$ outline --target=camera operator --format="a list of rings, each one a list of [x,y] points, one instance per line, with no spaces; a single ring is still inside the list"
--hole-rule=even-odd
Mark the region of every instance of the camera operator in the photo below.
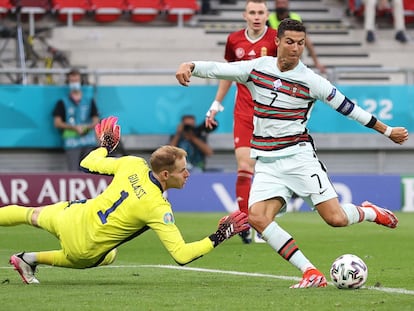
[[[176,133],[170,137],[170,145],[177,146],[187,151],[187,158],[188,170],[192,172],[201,172],[205,171],[206,161],[206,157],[211,156],[213,152],[212,148],[208,145],[207,140],[208,133],[212,130],[205,128],[204,123],[197,127],[196,124],[195,115],[183,115],[180,123],[177,127]]]

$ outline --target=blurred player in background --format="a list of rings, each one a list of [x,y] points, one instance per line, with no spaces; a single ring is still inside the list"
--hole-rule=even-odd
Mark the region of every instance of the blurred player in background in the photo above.
[[[277,31],[266,26],[266,22],[269,14],[267,7],[266,1],[260,0],[247,0],[243,16],[247,24],[246,28],[232,33],[228,36],[225,51],[225,60],[229,62],[252,59],[263,56],[276,56],[277,48],[275,41]],[[237,165],[236,196],[239,210],[248,213],[248,201],[252,178],[254,170],[255,160],[250,158],[250,141],[253,131],[253,109],[254,105],[250,93],[244,84],[237,83],[237,92],[235,100],[233,133],[234,139],[235,154]],[[221,80],[214,100],[206,116],[206,126],[211,128],[216,124],[215,117],[218,112],[224,109],[221,103],[232,85],[232,81]],[[241,232],[242,241],[247,244],[251,243],[252,239],[251,231]]]
[[[397,144],[403,144],[408,138],[408,131],[403,127],[389,127],[374,116],[351,101],[327,80],[306,67],[300,60],[305,47],[306,28],[301,22],[290,19],[284,19],[279,26],[277,39],[278,49],[278,57],[266,57],[230,64],[217,62],[199,61],[181,64],[175,76],[181,85],[188,86],[192,75],[203,78],[226,79],[243,83],[250,89],[254,103],[254,130],[252,139],[251,156],[256,159],[255,173],[249,200],[249,223],[262,235],[264,240],[283,258],[299,269],[303,275],[300,282],[291,286],[292,288],[325,287],[327,283],[325,276],[308,260],[299,248],[292,236],[278,225],[275,220],[276,215],[284,213],[287,205],[294,192],[315,208],[326,223],[334,227],[342,227],[366,221],[373,222],[394,229],[399,221],[392,212],[366,201],[359,205],[348,203],[341,204],[324,166],[317,157],[311,137],[308,133],[307,124],[314,104],[318,99],[343,115],[384,135]]]
[[[186,244],[176,224],[170,203],[163,196],[163,192],[171,188],[182,189],[190,175],[186,167],[186,153],[183,149],[172,146],[163,146],[154,151],[150,159],[151,170],[143,158],[128,156],[116,158],[106,156],[116,148],[120,138],[120,127],[116,124],[117,118],[109,117],[97,124],[96,133],[101,145],[82,160],[81,166],[85,171],[96,174],[113,175],[113,180],[104,191],[94,199],[62,202],[40,207],[27,207],[11,205],[0,208],[0,226],[12,226],[25,224],[44,229],[57,237],[61,246],[59,250],[35,252],[22,252],[11,256],[10,262],[26,284],[40,283],[35,276],[36,266],[40,264],[77,269],[89,268],[111,264],[115,259],[117,247],[150,229],[154,230],[165,247],[178,264],[184,265],[208,253],[225,240],[249,228],[246,214],[238,211],[220,219],[217,231],[202,240]]]
[[[268,25],[276,30],[283,19],[288,18],[295,20],[302,21],[301,16],[297,13],[289,10],[289,0],[275,0],[275,11],[270,13],[268,20]],[[325,66],[320,63],[318,57],[311,39],[307,35],[305,45],[314,63],[314,66],[318,69],[320,73],[325,74],[326,70]]]

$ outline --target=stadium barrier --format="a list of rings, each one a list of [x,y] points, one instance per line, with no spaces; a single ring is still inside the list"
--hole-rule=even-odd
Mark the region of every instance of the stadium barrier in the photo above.
[[[106,188],[107,184],[111,181],[111,177],[83,173],[12,174],[0,174],[0,205],[17,204],[28,206],[38,206],[60,201],[85,199],[94,197]],[[340,202],[345,203],[352,202],[357,204],[367,200],[395,211],[414,212],[414,175],[409,176],[391,175],[337,175],[333,174],[331,179],[338,193]],[[191,175],[184,189],[169,189],[166,195],[173,207],[174,211],[181,212],[231,212],[237,208],[237,202],[235,196],[235,188],[236,173],[199,173]],[[288,212],[310,211],[309,207],[302,199],[298,198],[288,203]]]
[[[134,137],[157,135],[163,137],[175,132],[178,123],[183,114],[194,114],[197,118],[197,122],[202,123],[206,112],[217,89],[216,85],[195,85],[188,88],[167,85],[163,86],[85,86],[83,90],[85,94],[95,97],[102,117],[117,115],[124,135]],[[61,148],[60,134],[53,126],[52,110],[57,100],[67,94],[66,86],[12,85],[1,85],[0,90],[0,108],[2,112],[2,137],[0,148]],[[406,127],[410,132],[414,132],[414,85],[377,86],[365,85],[351,86],[341,85],[337,87],[358,104],[391,126],[401,125]],[[394,148],[398,146],[382,139],[370,129],[361,126],[334,111],[326,105],[316,102],[309,125],[311,134],[326,135],[325,144],[339,147],[348,145],[356,147],[351,140],[345,144],[335,139],[329,139],[329,135],[361,135],[360,147],[377,148]],[[235,88],[233,87],[223,103],[226,109],[217,116],[219,126],[213,134],[229,136],[232,132],[233,101]],[[413,148],[414,144],[408,141],[404,148]],[[128,140],[132,147],[134,139]],[[366,134],[373,139],[366,140]],[[33,139],[39,137],[43,139]]]

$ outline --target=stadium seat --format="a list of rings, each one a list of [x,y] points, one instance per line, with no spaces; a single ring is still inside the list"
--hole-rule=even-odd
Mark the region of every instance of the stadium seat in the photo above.
[[[128,9],[131,15],[131,20],[135,22],[147,23],[153,21],[159,15],[163,8],[161,1],[153,0],[127,0]]]
[[[12,7],[12,5],[9,0],[0,0],[0,18],[4,18],[11,9]]]
[[[72,26],[74,22],[81,20],[86,13],[90,8],[89,2],[86,0],[52,0],[52,11],[56,12],[58,20],[62,22],[67,23],[68,26]]]
[[[32,37],[35,33],[35,20],[41,19],[46,13],[50,12],[51,7],[48,0],[11,0],[12,7],[12,12],[16,13],[19,5],[20,9],[21,17],[23,22],[29,20],[29,33]]]
[[[348,9],[351,14],[358,17],[362,17],[364,13],[364,6],[362,2],[354,0],[348,0]]]
[[[196,0],[164,0],[165,8],[167,15],[167,20],[171,22],[177,22],[179,27],[183,26],[184,22],[190,20],[197,12],[200,8]]]
[[[360,1],[352,0],[348,0],[348,9],[350,13],[354,16],[358,17],[363,18],[364,16],[365,5]],[[406,23],[414,19],[414,2],[411,0],[403,0],[404,11],[405,15],[405,19]],[[377,9],[376,14],[377,17],[389,16],[392,17],[392,5],[391,8],[382,10]]]
[[[410,0],[404,0],[404,4],[405,22],[408,23],[414,23],[414,1]]]
[[[95,21],[104,23],[113,22],[119,19],[120,17],[127,8],[126,2],[123,0],[90,0],[91,6],[91,10],[94,14]]]

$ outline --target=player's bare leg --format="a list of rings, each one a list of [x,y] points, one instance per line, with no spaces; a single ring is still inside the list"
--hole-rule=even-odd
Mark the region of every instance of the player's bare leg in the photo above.
[[[249,222],[258,232],[262,234],[263,239],[283,258],[302,271],[303,276],[300,282],[291,286],[291,288],[326,287],[327,283],[325,276],[310,262],[300,250],[292,236],[278,225],[274,220],[275,217],[279,212],[285,203],[283,199],[279,198],[275,198],[269,200],[258,202],[251,206],[249,212]]]
[[[391,228],[395,228],[398,223],[398,219],[390,210],[376,206],[370,202],[366,201],[359,206],[349,203],[340,204],[337,198],[333,198],[317,205],[316,208],[323,219],[330,225],[336,227],[341,227],[350,225],[364,221],[374,222],[381,225]]]

